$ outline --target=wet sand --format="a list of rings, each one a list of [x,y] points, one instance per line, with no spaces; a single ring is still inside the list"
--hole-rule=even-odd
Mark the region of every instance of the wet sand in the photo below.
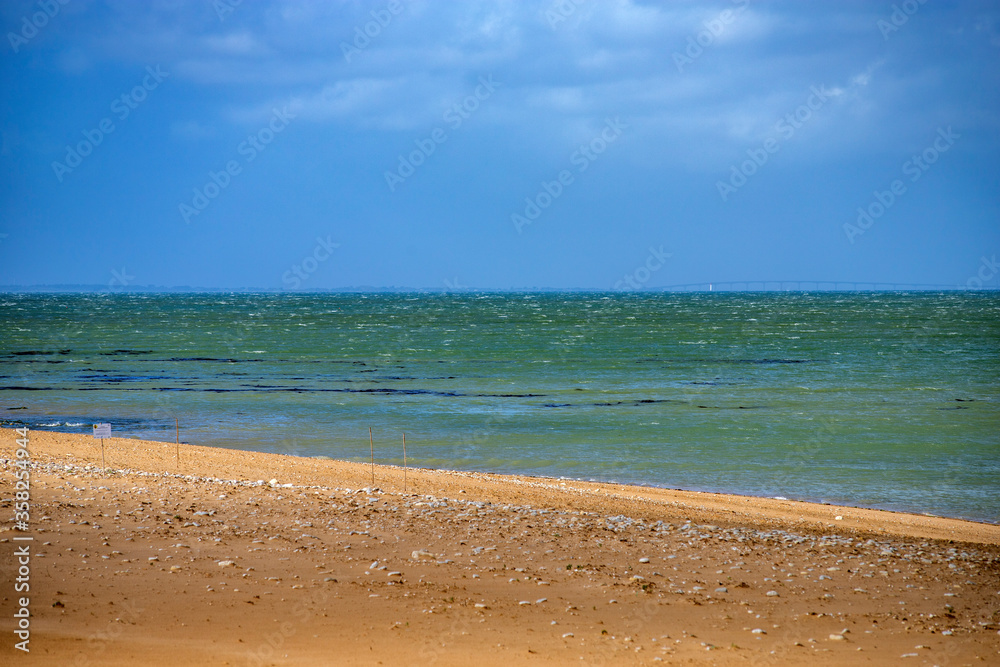
[[[776,500],[514,476],[408,469],[392,467],[369,465],[183,445],[164,443],[115,438],[105,442],[107,469],[102,469],[99,442],[88,436],[32,431],[29,436],[32,465],[29,531],[13,529],[16,431],[3,428],[0,432],[0,502],[6,515],[0,531],[3,630],[0,663],[90,665],[260,665],[763,664],[981,665],[1000,664],[1000,526],[908,514]],[[14,648],[18,597],[30,596],[30,654]],[[17,548],[30,543],[30,593],[16,593]]]

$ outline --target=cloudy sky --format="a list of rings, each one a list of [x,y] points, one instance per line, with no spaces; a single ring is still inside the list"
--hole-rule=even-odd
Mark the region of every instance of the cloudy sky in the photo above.
[[[35,0],[0,4],[3,25],[0,211],[0,285],[64,284],[295,288],[377,287],[460,288],[648,288],[709,281],[828,280],[963,285],[978,275],[995,287],[1000,240],[1000,12],[995,2],[771,2],[744,0],[653,2],[625,0],[295,2]]]

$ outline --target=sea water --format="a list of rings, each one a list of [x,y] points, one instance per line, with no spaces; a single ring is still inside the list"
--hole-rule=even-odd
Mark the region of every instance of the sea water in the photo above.
[[[273,293],[1,294],[0,299],[0,417],[5,423],[89,434],[93,422],[110,422],[116,435],[173,441],[176,417],[184,443],[367,461],[372,427],[377,461],[401,465],[404,431],[409,465],[606,481],[816,501],[1000,521],[1000,295],[994,292],[892,293]]]

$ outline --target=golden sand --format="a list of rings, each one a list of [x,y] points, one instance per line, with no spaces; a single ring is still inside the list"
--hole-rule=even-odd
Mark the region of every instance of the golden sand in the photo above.
[[[0,541],[3,632],[0,664],[133,665],[253,665],[786,664],[999,664],[1000,653],[1000,526],[925,516],[808,503],[516,476],[408,469],[383,466],[361,464],[193,446],[175,444],[116,438],[105,441],[107,469],[102,469],[100,446],[90,436],[30,431],[31,489],[29,531],[14,530],[16,432],[1,429],[0,495],[5,514]],[[16,593],[18,537],[30,536],[30,593]],[[15,648],[19,597],[30,597],[30,654]]]

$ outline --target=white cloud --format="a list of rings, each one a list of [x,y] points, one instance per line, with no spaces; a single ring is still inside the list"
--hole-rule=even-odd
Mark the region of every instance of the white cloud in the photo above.
[[[347,63],[339,46],[382,5],[362,3],[322,4],[293,0],[263,8],[245,1],[223,25],[210,12],[178,11],[167,6],[123,4],[114,9],[113,31],[90,31],[99,49],[82,49],[79,62],[114,60],[143,65],[159,61],[175,78],[202,90],[212,117],[243,124],[265,121],[274,104],[298,98],[302,116],[312,122],[391,130],[434,127],[447,105],[469,93],[477,76],[494,74],[504,85],[481,113],[480,121],[505,125],[508,136],[547,136],[553,144],[587,132],[588,124],[609,115],[629,116],[644,124],[644,132],[659,133],[665,141],[701,146],[714,141],[723,148],[761,138],[782,116],[803,103],[812,85],[822,86],[831,99],[816,126],[833,116],[833,102],[858,116],[898,113],[901,98],[916,89],[897,74],[879,73],[883,46],[869,12],[840,7],[820,9],[751,2],[743,12],[736,1],[644,3],[634,0],[566,0],[576,7],[569,20],[552,28],[544,16],[556,0],[544,0],[532,5],[514,0],[450,3],[404,0],[404,10]],[[678,72],[671,56],[726,10],[733,17],[683,72]],[[176,136],[198,137],[208,128],[183,123],[172,129]],[[975,26],[985,38],[995,33],[995,22],[988,16]],[[236,101],[221,102],[207,91],[232,90]]]
[[[871,82],[874,72],[880,68],[885,62],[883,58],[869,65],[863,72],[856,75],[850,79],[851,84],[855,86],[866,86]]]

